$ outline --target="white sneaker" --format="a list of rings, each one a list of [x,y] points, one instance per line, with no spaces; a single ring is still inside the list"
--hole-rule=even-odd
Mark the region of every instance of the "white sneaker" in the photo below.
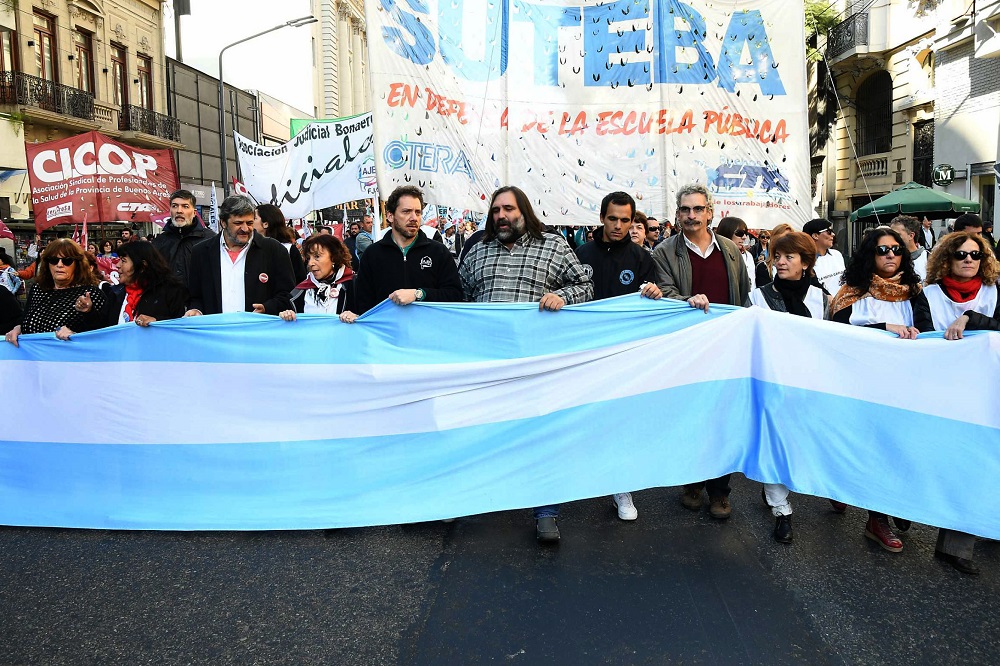
[[[630,493],[620,493],[612,496],[613,502],[617,509],[618,516],[621,520],[628,521],[636,520],[638,515],[637,510],[634,505]]]

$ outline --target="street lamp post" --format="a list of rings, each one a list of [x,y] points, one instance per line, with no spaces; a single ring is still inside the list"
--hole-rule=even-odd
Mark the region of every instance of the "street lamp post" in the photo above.
[[[286,27],[299,27],[316,22],[319,20],[310,15],[305,17],[291,20],[227,45],[219,53],[219,75],[218,94],[219,116],[219,134],[220,152],[222,164],[222,181],[223,193],[225,193],[228,180],[227,152],[225,138],[224,86],[223,63],[223,56],[226,50],[232,47]]]

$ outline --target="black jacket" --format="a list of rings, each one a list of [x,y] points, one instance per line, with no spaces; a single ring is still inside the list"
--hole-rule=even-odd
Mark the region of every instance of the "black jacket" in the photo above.
[[[650,252],[632,241],[628,234],[620,241],[608,243],[603,239],[603,231],[599,228],[600,233],[595,233],[592,240],[576,248],[575,253],[585,268],[589,266],[594,287],[594,300],[598,300],[628,294],[638,293],[640,286],[648,282],[660,284],[659,268],[652,259]]]
[[[265,314],[276,315],[281,311],[293,309],[290,296],[294,283],[289,253],[282,244],[275,240],[253,233],[247,254],[244,275],[245,297],[245,311],[252,312],[254,303],[264,304]],[[188,284],[190,295],[189,308],[200,310],[204,315],[222,313],[220,238],[215,235],[195,246],[191,254]]]
[[[141,315],[146,315],[160,321],[183,317],[188,299],[188,290],[184,285],[176,282],[165,282],[144,290],[135,309],[133,319]],[[107,325],[112,326],[117,325],[120,321],[121,310],[126,297],[126,291],[124,285],[117,285],[108,290],[108,303],[106,307],[107,317]]]
[[[361,256],[359,273],[355,280],[355,297],[358,314],[362,314],[381,302],[397,289],[424,289],[426,301],[445,302],[463,301],[463,292],[454,257],[444,244],[432,241],[421,231],[405,256],[400,248],[394,243],[391,231],[385,234],[382,239],[370,246]]]
[[[191,225],[181,228],[174,226],[172,221],[168,222],[163,232],[156,236],[152,241],[153,247],[161,253],[176,276],[182,283],[186,283],[188,279],[188,268],[192,251],[195,245],[214,236],[213,232],[202,224],[196,218]]]
[[[18,325],[22,319],[22,309],[18,300],[13,294],[4,287],[0,287],[0,334],[4,335]]]

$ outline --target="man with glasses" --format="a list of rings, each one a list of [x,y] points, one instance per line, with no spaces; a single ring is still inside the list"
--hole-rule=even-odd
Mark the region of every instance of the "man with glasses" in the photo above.
[[[653,217],[647,217],[645,247],[651,252],[661,241],[660,233],[661,231],[661,226],[657,218]]]
[[[741,306],[749,300],[750,280],[739,249],[733,242],[714,233],[710,224],[714,213],[711,192],[702,184],[689,184],[681,188],[676,195],[676,219],[680,232],[661,243],[651,255],[663,274],[662,292],[665,297],[688,301],[691,306],[708,312],[710,303]],[[710,514],[716,519],[726,519],[731,515],[729,473],[718,478],[686,485],[681,500],[686,508],[697,512],[703,505],[702,489],[707,487],[710,503]]]
[[[289,253],[280,242],[253,232],[255,207],[249,198],[236,194],[225,199],[219,209],[221,231],[218,235],[195,246],[191,254],[188,277],[190,300],[186,316],[235,312],[253,312],[277,315],[282,311],[292,309],[290,293],[295,284]]]
[[[817,246],[817,255],[814,270],[817,278],[825,291],[831,296],[836,295],[840,288],[845,268],[845,262],[842,254],[833,247],[836,238],[832,224],[828,219],[819,218],[808,221],[803,227],[803,232],[811,236]]]

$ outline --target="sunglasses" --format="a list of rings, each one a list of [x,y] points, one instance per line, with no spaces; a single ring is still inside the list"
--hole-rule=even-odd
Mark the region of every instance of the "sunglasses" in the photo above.
[[[738,230],[734,232],[734,236],[741,237],[741,238],[747,235],[747,230]]]
[[[886,246],[888,245],[880,245],[876,247],[876,256],[886,256],[891,253],[898,257],[902,255],[902,248],[898,245]]]
[[[76,259],[71,257],[48,257],[46,261],[48,265],[53,266],[60,263],[64,266],[68,266],[73,265],[76,261]]]
[[[648,229],[649,232],[658,232],[660,228],[659,226],[649,226]]]
[[[968,257],[976,261],[981,260],[983,256],[983,252],[979,250],[970,251],[958,250],[953,253],[953,258],[960,261],[965,259]]]
[[[702,214],[707,210],[707,206],[697,206],[691,207],[685,206],[681,206],[677,209],[679,214],[686,215],[692,212],[692,211],[696,214]]]

